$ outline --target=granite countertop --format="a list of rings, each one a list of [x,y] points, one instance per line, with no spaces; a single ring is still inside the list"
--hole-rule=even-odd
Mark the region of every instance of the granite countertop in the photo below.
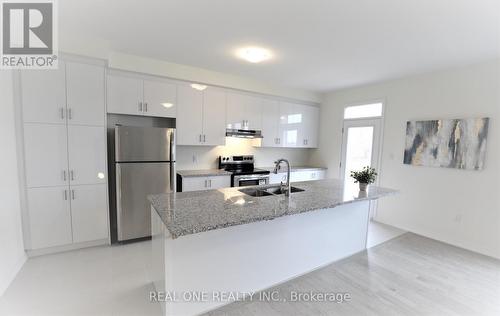
[[[292,183],[293,187],[304,189],[305,191],[291,194],[290,199],[284,195],[275,195],[259,197],[252,197],[238,191],[238,188],[226,188],[214,190],[172,193],[168,194],[152,195],[147,197],[159,215],[173,238],[226,227],[266,220],[271,220],[278,217],[333,207],[353,202],[375,199],[398,192],[392,189],[370,186],[368,192],[360,193],[356,186],[344,186],[343,180],[333,179]]]
[[[225,176],[230,175],[233,173],[224,170],[222,169],[207,169],[203,170],[177,170],[177,174],[181,175],[183,177],[194,177],[213,176]]]
[[[291,172],[300,171],[310,171],[327,170],[327,168],[326,167],[322,167],[304,166],[292,166],[291,168]],[[287,168],[283,166],[282,165],[278,171],[279,173],[283,173],[287,172]],[[274,169],[274,167],[257,167],[260,169],[268,170],[272,172]]]

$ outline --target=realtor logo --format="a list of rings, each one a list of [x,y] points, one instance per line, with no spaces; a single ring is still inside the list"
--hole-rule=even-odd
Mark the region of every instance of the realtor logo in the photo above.
[[[9,0],[4,0],[1,2],[2,30],[1,68],[8,69],[50,69],[57,68],[57,46],[56,29],[55,2],[52,0],[24,2]]]

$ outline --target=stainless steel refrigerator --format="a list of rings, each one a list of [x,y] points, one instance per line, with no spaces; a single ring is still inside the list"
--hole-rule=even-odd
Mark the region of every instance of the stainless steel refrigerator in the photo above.
[[[115,131],[116,210],[117,230],[117,238],[119,242],[127,241],[151,236],[151,221],[150,204],[147,199],[147,195],[175,192],[176,181],[175,162],[175,128],[116,126]]]

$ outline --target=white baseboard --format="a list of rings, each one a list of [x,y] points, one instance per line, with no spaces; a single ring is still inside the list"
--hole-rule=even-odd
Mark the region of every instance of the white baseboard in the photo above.
[[[23,253],[23,254],[12,268],[5,279],[1,280],[0,287],[0,297],[2,296],[15,278],[23,266],[27,259],[27,257],[26,253]]]
[[[33,257],[50,254],[58,253],[85,248],[104,245],[108,245],[110,244],[108,239],[102,239],[98,240],[73,244],[66,245],[47,248],[31,250],[26,250],[28,257]]]

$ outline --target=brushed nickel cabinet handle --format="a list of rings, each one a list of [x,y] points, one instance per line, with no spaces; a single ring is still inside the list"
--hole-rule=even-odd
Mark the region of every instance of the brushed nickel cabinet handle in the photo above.
[[[67,180],[66,171],[67,170],[63,170],[62,175],[63,173],[63,181],[66,181]]]
[[[67,190],[64,190],[63,193],[63,199],[66,200],[67,200]]]
[[[206,142],[206,136],[204,133],[203,138],[203,142]]]
[[[148,104],[146,101],[144,104],[144,112],[148,112]]]
[[[72,169],[70,172],[70,177],[71,181],[74,181],[74,172]]]
[[[138,109],[141,113],[143,110],[143,106],[142,102],[139,102],[138,105]]]
[[[75,200],[75,190],[71,190],[71,196],[72,200]]]
[[[71,120],[72,118],[72,108],[68,108],[68,119]]]
[[[62,106],[60,109],[60,117],[63,121],[65,117],[64,113],[64,109]]]

